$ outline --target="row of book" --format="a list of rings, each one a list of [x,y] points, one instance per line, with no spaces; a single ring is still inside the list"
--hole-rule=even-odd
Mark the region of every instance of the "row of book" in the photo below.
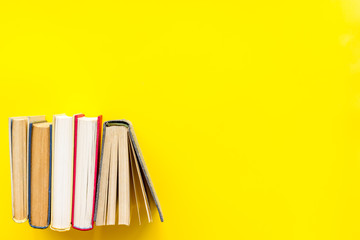
[[[72,116],[54,114],[52,123],[47,122],[44,116],[16,117],[9,118],[9,137],[11,176],[12,210],[13,221],[21,223],[28,220],[31,227],[45,229],[50,225],[51,230],[66,231],[72,227],[79,230],[91,230],[93,226],[112,225],[130,225],[130,216],[140,224],[144,221],[152,222],[151,205],[155,204],[162,222],[163,217],[160,205],[136,137],[132,124],[126,120],[115,120],[104,122],[102,130],[102,116],[94,117],[85,117],[83,113]]]

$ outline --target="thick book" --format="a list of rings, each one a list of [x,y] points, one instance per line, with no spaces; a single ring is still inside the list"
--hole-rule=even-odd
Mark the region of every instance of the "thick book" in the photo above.
[[[96,199],[95,220],[97,226],[108,225],[115,225],[117,215],[117,225],[130,225],[131,209],[135,209],[137,218],[140,225],[143,218],[150,222],[152,221],[150,205],[150,199],[154,202],[157,208],[161,222],[164,220],[160,204],[153,185],[139,146],[132,124],[126,120],[114,120],[105,122],[103,127],[102,148],[99,169]]]
[[[52,154],[52,174],[51,207],[51,220],[50,229],[57,231],[65,231],[70,230],[71,225],[72,203],[73,179],[73,173],[74,141],[74,119],[84,115],[80,114],[72,116],[68,116],[64,114],[53,115]]]
[[[10,162],[11,184],[12,208],[12,216],[14,221],[19,223],[27,221],[28,217],[28,181],[29,151],[28,147],[29,139],[29,124],[37,122],[45,121],[45,116],[33,116],[27,117],[9,117],[9,146]]]
[[[94,216],[95,200],[97,181],[97,173],[99,153],[102,118],[102,115],[94,118],[85,117],[84,115],[79,115],[74,117],[74,158],[73,179],[72,224],[73,228],[80,230],[90,230],[93,228]]]
[[[34,228],[44,229],[48,227],[50,222],[51,184],[51,177],[52,145],[52,127],[51,123],[45,122],[29,123],[29,150],[28,154],[29,156],[29,166],[28,171],[29,175],[28,186],[29,186],[28,203],[29,214],[28,217],[30,226]]]

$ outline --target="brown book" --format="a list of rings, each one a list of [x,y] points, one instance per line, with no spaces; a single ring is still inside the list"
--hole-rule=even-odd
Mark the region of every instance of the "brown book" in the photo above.
[[[37,123],[30,125],[30,147],[31,155],[29,160],[30,162],[29,175],[30,187],[29,192],[30,196],[29,203],[30,208],[29,211],[29,222],[32,227],[39,228],[46,228],[49,224],[49,202],[50,194],[49,196],[50,178],[50,167],[51,135],[51,124],[46,122],[41,123]]]

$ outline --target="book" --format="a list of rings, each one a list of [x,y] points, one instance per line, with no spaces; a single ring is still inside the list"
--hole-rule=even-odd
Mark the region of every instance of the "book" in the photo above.
[[[74,123],[75,117],[83,116],[80,114],[71,117],[64,114],[53,115],[52,154],[52,167],[51,208],[51,220],[50,229],[57,231],[65,231],[70,230],[71,225],[72,203],[73,177],[74,136]]]
[[[28,215],[30,227],[37,228],[43,229],[47,228],[50,222],[50,207],[51,175],[51,157],[52,127],[51,123],[45,122],[41,122],[37,123],[30,123],[29,126],[29,171],[28,169],[29,177],[28,183],[29,187],[29,195],[28,202],[29,216]]]
[[[151,199],[155,204],[159,214],[160,220],[163,221],[163,216],[159,201],[157,196],[148,171],[139,146],[132,124],[126,120],[114,120],[105,122],[103,127],[102,148],[99,170],[97,192],[96,197],[95,220],[96,226],[111,225],[116,225],[116,215],[118,216],[117,220],[117,224],[122,225],[130,225],[131,208],[132,202],[140,225],[143,217],[149,222],[153,221],[150,206]]]
[[[34,122],[45,121],[45,116],[33,116],[27,117],[9,117],[9,148],[10,162],[11,184],[12,212],[12,217],[14,221],[19,223],[27,221],[28,217],[28,170],[29,156],[28,152],[29,134],[29,124]]]
[[[161,207],[148,171],[131,122],[124,120],[116,120],[108,121],[103,124],[103,133],[101,139],[102,116],[94,117],[85,117],[83,113],[72,116],[60,114],[53,116],[53,123],[46,122],[45,116],[17,117],[9,118],[9,139],[12,205],[12,217],[15,222],[24,222],[28,220],[31,227],[41,229],[50,228],[56,231],[67,231],[72,227],[79,230],[89,230],[93,229],[94,224],[98,226],[109,225],[130,225],[135,218],[140,225],[143,221],[152,222],[152,206],[155,205],[161,221],[164,221]]]
[[[90,230],[93,228],[95,200],[97,176],[98,161],[100,142],[100,135],[102,120],[102,116],[91,118],[86,117],[83,115],[79,115],[74,117],[74,168],[73,187],[72,224],[73,228],[80,230]]]

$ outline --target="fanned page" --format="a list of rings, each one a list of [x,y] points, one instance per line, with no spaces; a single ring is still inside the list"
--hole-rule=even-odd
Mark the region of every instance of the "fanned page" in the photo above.
[[[72,195],[73,173],[73,150],[74,146],[73,133],[73,118],[65,115],[55,115],[53,122],[53,148],[52,191],[52,202],[51,206],[52,210],[51,219],[51,229],[59,231],[64,231],[69,230],[71,225]]]
[[[98,205],[96,221],[96,226],[107,225],[115,225],[116,221],[116,209],[118,209],[118,224],[125,225],[130,225],[130,181],[129,158],[127,141],[128,131],[127,127],[123,126],[107,127],[103,145],[104,143],[101,171],[99,174],[101,175],[98,192],[99,191]]]
[[[99,174],[102,176],[98,182],[98,186],[97,193],[98,197],[97,200],[96,225],[99,226],[105,225],[106,223],[108,196],[109,181],[110,159],[110,152],[113,144],[112,144],[115,140],[115,133],[110,128],[104,131],[104,136],[106,131],[106,136],[103,140],[102,157]]]
[[[73,216],[72,223],[74,228],[81,230],[89,230],[93,228],[93,222],[94,206],[96,186],[97,165],[99,141],[99,137],[100,131],[99,127],[101,123],[101,116],[94,118],[89,118],[85,117],[77,118],[76,133],[75,141],[76,147],[74,155],[74,182],[73,205]]]
[[[135,152],[136,158],[140,168],[142,174],[143,174],[146,184],[145,184],[150,191],[153,200],[157,208],[161,222],[165,221],[164,220],[159,200],[155,191],[155,189],[151,180],[150,175],[143,157],[142,154],[141,150],[136,137],[135,132],[132,125],[129,121],[123,120],[123,121],[128,123],[129,125],[129,129],[130,139]]]
[[[152,218],[151,213],[149,200],[146,191],[145,185],[142,177],[140,168],[138,163],[136,160],[136,155],[130,137],[129,138],[129,146],[131,169],[132,178],[136,204],[138,204],[138,212],[139,222],[141,225],[141,220],[145,215],[148,221],[148,222],[152,222]]]
[[[118,179],[118,225],[130,225],[130,171],[129,164],[128,141],[128,128],[124,126],[117,127],[118,134],[118,160],[119,158],[118,171],[119,175],[117,179]]]

